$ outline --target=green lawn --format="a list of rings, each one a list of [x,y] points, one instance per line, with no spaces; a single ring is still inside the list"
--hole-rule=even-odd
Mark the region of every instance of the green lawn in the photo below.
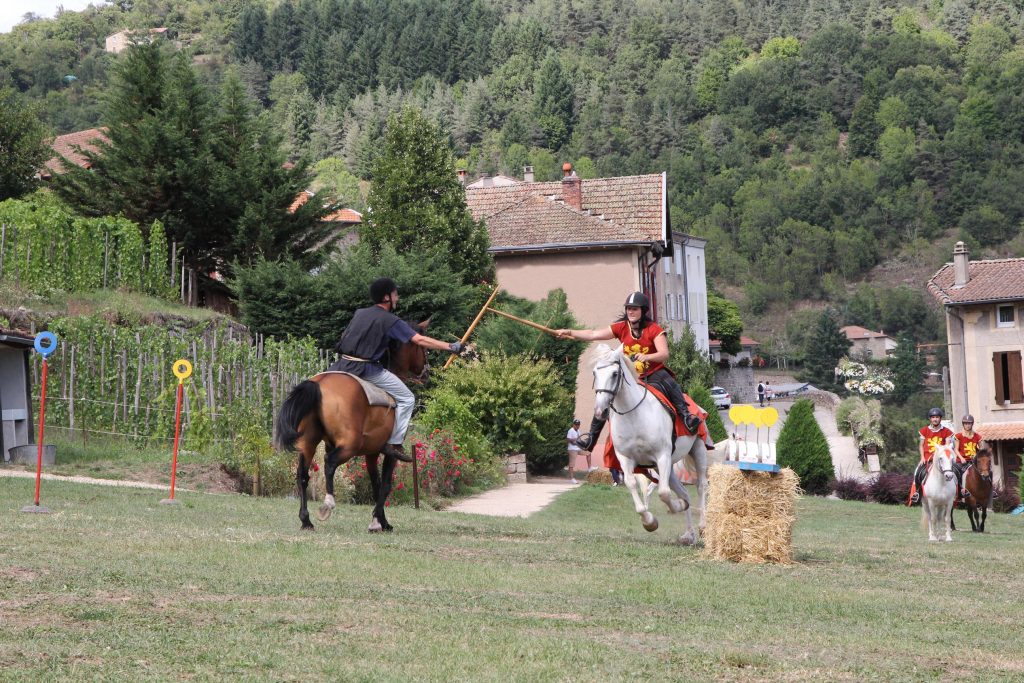
[[[42,500],[55,514],[33,515],[18,512],[32,497],[32,480],[0,480],[0,681],[76,680],[488,681],[721,680],[1022,680],[1024,659],[1019,656],[1024,613],[1019,574],[1024,547],[1024,524],[1021,517],[989,516],[991,534],[957,533],[952,544],[929,544],[919,525],[919,510],[807,498],[799,501],[794,566],[736,566],[707,559],[696,550],[671,544],[683,521],[658,510],[663,529],[649,535],[640,528],[624,490],[595,485],[576,488],[530,519],[499,519],[398,508],[389,511],[396,533],[368,536],[369,508],[343,506],[311,535],[298,530],[297,501],[225,495],[179,494],[180,506],[159,505],[160,493],[44,481]]]

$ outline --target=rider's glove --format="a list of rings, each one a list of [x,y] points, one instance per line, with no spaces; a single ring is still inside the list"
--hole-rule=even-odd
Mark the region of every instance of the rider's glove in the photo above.
[[[459,354],[465,349],[464,344],[460,341],[456,341],[449,344],[449,348],[452,354]]]

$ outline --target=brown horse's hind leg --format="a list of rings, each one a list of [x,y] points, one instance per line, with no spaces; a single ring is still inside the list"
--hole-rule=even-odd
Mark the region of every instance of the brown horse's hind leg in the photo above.
[[[296,480],[300,501],[300,508],[299,515],[303,530],[313,530],[314,526],[311,522],[308,511],[307,505],[308,487],[310,479],[309,468],[313,460],[312,453],[308,453],[309,449],[304,446],[299,451],[296,472]]]
[[[383,531],[387,532],[394,531],[385,515],[384,508],[392,487],[391,483],[397,460],[392,457],[385,457],[379,475],[378,473],[377,462],[378,456],[367,456],[367,467],[371,480],[372,491],[375,503],[368,531],[374,533]]]
[[[325,465],[324,469],[326,490],[325,499],[318,512],[318,518],[322,521],[328,520],[336,506],[334,495],[334,479],[337,468],[355,456],[355,450],[346,446],[335,447],[331,446],[325,455]]]

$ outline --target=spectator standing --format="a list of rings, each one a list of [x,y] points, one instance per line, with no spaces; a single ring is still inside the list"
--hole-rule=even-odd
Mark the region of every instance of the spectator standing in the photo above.
[[[566,434],[568,457],[568,470],[571,483],[575,484],[578,483],[574,476],[575,462],[581,448],[576,444],[580,434],[578,429],[581,423],[579,419],[574,419],[571,427]],[[590,463],[590,452],[587,453],[588,468]]]
[[[757,394],[759,406],[763,407],[765,398],[766,388],[764,382],[760,381],[757,386]]]

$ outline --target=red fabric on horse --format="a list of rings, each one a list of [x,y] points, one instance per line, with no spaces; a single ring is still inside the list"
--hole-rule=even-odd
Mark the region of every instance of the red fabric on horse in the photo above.
[[[692,435],[686,428],[671,402],[658,390],[652,386],[644,383],[647,388],[663,405],[667,407],[674,419],[675,437]],[[701,421],[697,436],[704,441],[708,440],[706,420],[708,413],[688,395],[684,393],[684,398],[687,402],[688,408],[691,413],[699,416]],[[618,463],[613,444],[613,436],[611,432],[611,426],[609,423],[609,433],[603,458],[604,464],[607,469],[618,468]],[[647,475],[648,468],[636,467],[634,472]]]

